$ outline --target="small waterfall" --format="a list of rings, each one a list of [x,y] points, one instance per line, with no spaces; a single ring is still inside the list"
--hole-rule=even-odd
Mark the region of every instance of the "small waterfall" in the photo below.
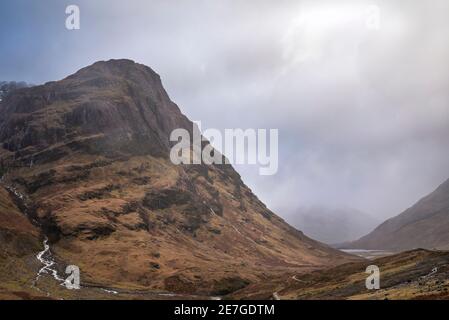
[[[64,282],[66,280],[60,277],[59,276],[57,271],[55,268],[56,262],[55,262],[51,253],[50,247],[48,243],[48,239],[46,236],[45,239],[43,243],[44,247],[44,250],[38,253],[36,257],[43,265],[43,266],[38,272],[35,281],[36,284],[40,277],[40,276],[44,274],[50,274],[56,280],[60,282]]]

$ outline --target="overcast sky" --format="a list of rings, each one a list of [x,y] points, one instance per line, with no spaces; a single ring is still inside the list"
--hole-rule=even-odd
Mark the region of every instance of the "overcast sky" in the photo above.
[[[316,205],[353,207],[381,218],[396,215],[435,188],[449,177],[449,2],[445,0],[363,1],[299,1],[260,0],[146,1],[30,1],[2,1],[0,13],[0,80],[21,80],[37,84],[47,81],[60,79],[93,62],[113,58],[128,58],[147,65],[159,73],[170,96],[191,120],[201,120],[204,128],[278,128],[280,143],[279,172],[274,176],[259,176],[257,167],[237,167],[246,182],[268,206],[287,219],[299,206]],[[81,30],[69,31],[65,28],[65,6],[76,3],[81,9]]]

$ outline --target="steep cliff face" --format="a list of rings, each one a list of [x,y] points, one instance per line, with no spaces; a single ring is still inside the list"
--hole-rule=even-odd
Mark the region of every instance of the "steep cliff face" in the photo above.
[[[417,248],[436,249],[449,249],[449,179],[433,192],[399,215],[384,222],[369,234],[354,242],[343,245],[349,248],[378,249],[401,251]]]
[[[173,165],[169,158],[170,143],[169,136],[173,129],[182,128],[192,131],[192,124],[169,98],[162,86],[159,76],[148,67],[126,60],[112,60],[105,62],[98,62],[62,80],[35,87],[20,89],[9,95],[0,104],[0,141],[2,145],[0,156],[4,186],[13,186],[25,195],[31,204],[29,215],[39,223],[43,233],[49,237],[54,253],[61,265],[74,264],[80,266],[83,283],[137,289],[159,289],[177,292],[224,294],[277,274],[293,270],[298,272],[346,262],[353,258],[308,238],[287,224],[267,208],[242,181],[237,172],[229,165]]]

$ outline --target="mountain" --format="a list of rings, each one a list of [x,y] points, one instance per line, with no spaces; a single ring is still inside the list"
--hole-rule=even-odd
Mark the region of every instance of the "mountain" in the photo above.
[[[367,235],[354,242],[344,245],[345,248],[364,249],[378,249],[394,251],[401,251],[415,248],[440,249],[449,249],[449,179],[433,192],[399,215],[384,222],[373,231]]]
[[[287,220],[292,225],[300,229],[308,236],[319,241],[329,244],[335,244],[357,239],[371,230],[380,222],[369,215],[356,209],[347,207],[337,208],[333,208],[321,206],[311,206],[309,207],[301,207],[293,211]]]
[[[252,283],[289,271],[301,272],[351,261],[355,258],[311,239],[292,227],[268,209],[243,182],[238,173],[229,165],[174,165],[169,158],[171,143],[168,138],[173,129],[182,128],[192,132],[192,123],[169,98],[161,83],[160,76],[148,67],[129,60],[109,60],[95,63],[62,80],[12,91],[0,103],[0,170],[2,174],[2,204],[15,203],[14,215],[18,209],[34,224],[27,224],[30,245],[26,245],[26,253],[43,250],[43,245],[36,251],[35,230],[39,230],[39,241],[47,237],[58,273],[63,276],[66,265],[77,265],[80,269],[83,288],[103,287],[118,290],[160,290],[173,293],[206,294],[226,294]],[[1,219],[0,230],[7,230],[11,237],[17,239],[23,235],[8,225],[7,219]],[[14,268],[14,246],[1,264]],[[35,259],[31,262],[25,252],[21,263],[34,270]],[[19,279],[28,288],[28,280]]]

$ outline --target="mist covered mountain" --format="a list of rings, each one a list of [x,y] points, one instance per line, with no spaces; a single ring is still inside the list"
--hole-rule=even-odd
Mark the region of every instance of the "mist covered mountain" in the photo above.
[[[17,89],[24,88],[30,86],[25,82],[20,82],[10,81],[12,82],[4,81],[0,81],[0,101],[2,101],[6,95],[13,91]]]
[[[311,206],[309,207],[301,207],[293,211],[289,216],[288,222],[303,232],[308,236],[312,238],[328,244],[335,244],[356,239],[370,231],[381,221],[359,210],[347,207],[339,208],[333,208],[322,206]]]

